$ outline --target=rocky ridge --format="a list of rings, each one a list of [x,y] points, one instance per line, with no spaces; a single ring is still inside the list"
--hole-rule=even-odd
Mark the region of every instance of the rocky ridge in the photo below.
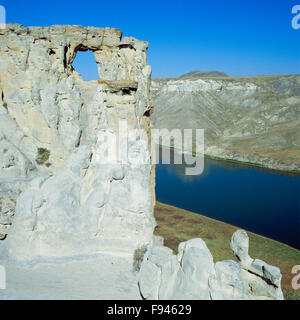
[[[218,77],[206,79],[152,79],[151,91],[155,106],[155,110],[151,118],[154,128],[205,129],[205,154],[218,158],[245,162],[272,169],[294,172],[300,172],[300,134],[298,129],[300,125],[300,75],[289,75],[285,76],[245,77]]]

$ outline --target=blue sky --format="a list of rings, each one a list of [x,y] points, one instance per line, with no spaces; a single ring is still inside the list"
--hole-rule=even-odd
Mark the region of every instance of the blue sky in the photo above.
[[[176,0],[170,1],[162,0],[142,1],[118,0],[78,1],[58,0],[44,1],[4,1],[0,0],[0,4],[6,6],[7,22],[16,22],[28,26],[46,26],[54,24],[74,24],[87,26],[108,27],[115,27],[122,30],[124,36],[132,36],[149,41],[148,62],[152,67],[152,77],[175,77],[193,70],[217,70],[225,72],[232,76],[247,75],[281,74],[300,73],[300,29],[295,30],[291,27],[292,13],[292,7],[300,1],[280,0],[214,0]],[[88,54],[86,59],[82,53],[75,65],[76,70],[83,72],[86,80],[95,78],[95,64],[90,65],[90,60]]]

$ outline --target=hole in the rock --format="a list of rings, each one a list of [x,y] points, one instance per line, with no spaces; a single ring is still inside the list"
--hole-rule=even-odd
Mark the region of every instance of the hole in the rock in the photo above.
[[[122,95],[130,95],[131,94],[131,90],[127,88],[123,88],[125,89],[122,89]]]
[[[86,50],[88,51],[77,51],[76,56],[74,60],[72,65],[75,71],[79,73],[84,81],[97,80],[99,80],[98,69],[97,71],[97,66],[93,52],[90,50]]]
[[[145,117],[150,117],[151,113],[151,110],[146,110],[144,114]]]

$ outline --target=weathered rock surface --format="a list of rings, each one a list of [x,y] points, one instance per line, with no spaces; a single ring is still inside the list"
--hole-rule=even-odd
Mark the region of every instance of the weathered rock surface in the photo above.
[[[253,260],[248,256],[249,240],[246,232],[242,230],[238,230],[232,235],[231,246],[240,263],[230,260],[214,263],[213,258],[203,239],[193,239],[179,244],[177,256],[168,248],[162,246],[154,245],[150,246],[144,257],[139,274],[139,285],[141,296],[145,299],[177,299],[184,300],[189,299],[224,300],[255,300],[270,299],[283,300],[283,295],[281,289],[281,274],[279,269],[264,262],[259,260]]]
[[[279,170],[300,172],[300,75],[290,75],[288,76],[251,77],[225,77],[206,79],[160,79],[152,80],[152,95],[155,107],[151,120],[155,128],[180,129],[205,129],[205,154],[219,158],[251,163],[264,167]]]
[[[86,254],[102,251],[119,252],[131,252],[151,241],[155,222],[153,215],[153,193],[154,181],[149,144],[150,132],[149,110],[153,107],[150,96],[150,84],[151,68],[147,65],[146,56],[147,42],[122,36],[119,29],[73,26],[27,27],[17,24],[9,24],[0,33],[0,237],[5,238],[0,253],[19,260],[29,260],[41,257],[53,257]],[[104,155],[107,146],[102,138],[107,133],[117,133],[121,119],[127,120],[128,129],[144,129],[149,137],[143,137],[138,141],[130,136],[128,162],[100,165],[99,161]],[[78,73],[73,70],[72,63],[78,51],[89,50],[93,51],[97,63],[100,81],[84,82]],[[143,157],[144,165],[137,165],[133,159]]]

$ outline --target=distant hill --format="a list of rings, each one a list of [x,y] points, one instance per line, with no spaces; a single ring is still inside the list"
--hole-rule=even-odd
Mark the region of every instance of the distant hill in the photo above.
[[[245,162],[273,169],[300,172],[300,75],[294,75],[244,77],[226,77],[163,79],[152,80],[151,93],[155,108],[150,118],[154,128],[171,130],[175,128],[184,129],[205,129],[205,154],[219,158]]]
[[[182,79],[199,78],[214,77],[228,77],[228,75],[226,73],[217,71],[202,71],[196,70],[182,75],[178,78]]]

